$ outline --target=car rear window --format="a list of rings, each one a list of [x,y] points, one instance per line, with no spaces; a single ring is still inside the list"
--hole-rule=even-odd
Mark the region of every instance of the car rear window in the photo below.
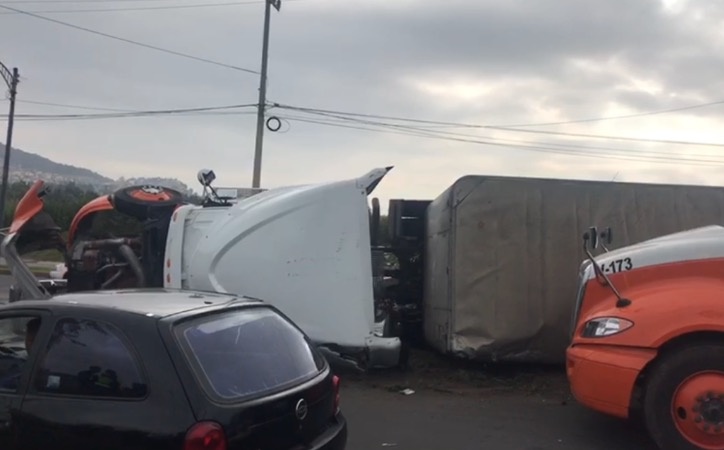
[[[273,309],[265,307],[245,307],[211,315],[185,322],[177,327],[175,333],[192,365],[202,376],[205,385],[211,388],[213,396],[226,400],[246,399],[285,389],[309,380],[325,368],[324,360],[301,331]]]

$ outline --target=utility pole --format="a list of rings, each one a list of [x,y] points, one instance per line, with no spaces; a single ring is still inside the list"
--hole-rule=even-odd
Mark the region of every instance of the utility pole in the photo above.
[[[281,0],[265,0],[265,7],[262,58],[259,94],[259,98],[257,120],[256,141],[254,159],[252,188],[260,188],[260,186],[263,139],[265,122],[266,92],[267,78],[268,56],[270,25],[271,7],[273,6],[279,12],[281,5]]]
[[[15,102],[17,91],[17,87],[19,80],[18,68],[13,68],[12,72],[0,61],[0,74],[9,88],[10,102],[10,107],[8,119],[7,132],[5,147],[4,162],[2,176],[2,184],[0,190],[0,228],[4,228],[5,216],[5,207],[8,184],[10,158],[13,130],[15,110]]]

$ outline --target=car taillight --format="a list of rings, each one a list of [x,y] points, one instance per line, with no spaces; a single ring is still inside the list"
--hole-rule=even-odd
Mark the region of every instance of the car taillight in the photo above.
[[[332,379],[333,384],[334,398],[333,414],[336,415],[340,412],[340,379],[338,376],[334,375]]]
[[[200,422],[191,427],[186,434],[184,445],[184,450],[227,450],[227,442],[225,434],[222,427],[218,423],[206,421]]]

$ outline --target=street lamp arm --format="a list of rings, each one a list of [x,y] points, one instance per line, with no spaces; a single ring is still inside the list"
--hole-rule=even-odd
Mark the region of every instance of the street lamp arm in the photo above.
[[[0,74],[4,80],[10,90],[11,89],[13,88],[14,80],[14,76],[10,69],[1,62],[0,63]]]

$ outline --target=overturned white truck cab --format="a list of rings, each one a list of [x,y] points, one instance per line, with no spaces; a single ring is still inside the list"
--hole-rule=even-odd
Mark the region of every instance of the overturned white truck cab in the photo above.
[[[333,362],[345,362],[362,369],[393,367],[401,361],[401,340],[390,334],[386,316],[377,309],[374,296],[368,196],[389,171],[390,167],[374,169],[358,179],[271,189],[241,200],[220,197],[212,187],[213,171],[199,171],[199,180],[204,187],[204,202],[200,205],[185,203],[178,192],[159,186],[132,186],[95,199],[79,210],[71,225],[66,239],[43,208],[46,189],[43,181],[37,181],[19,202],[12,225],[3,239],[1,250],[15,279],[11,300],[26,298],[48,298],[60,292],[139,288],[191,289],[231,293],[261,299],[276,306],[302,328]],[[63,280],[40,280],[35,277],[21,257],[27,252],[51,247],[60,249],[66,257]],[[100,218],[105,213],[120,214],[134,219],[139,225],[135,231],[110,232]]]

